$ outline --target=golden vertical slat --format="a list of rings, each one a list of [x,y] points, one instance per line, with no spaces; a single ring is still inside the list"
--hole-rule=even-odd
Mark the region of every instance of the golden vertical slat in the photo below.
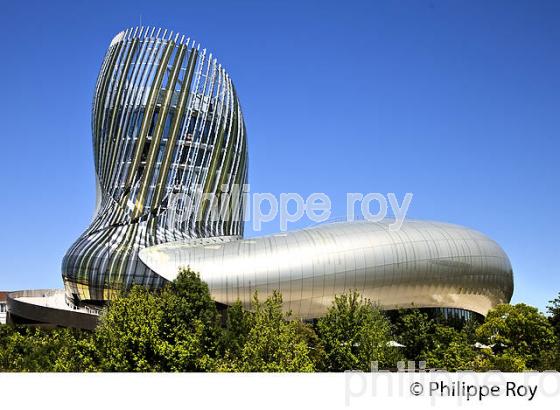
[[[190,92],[191,84],[198,53],[197,49],[192,49],[189,58],[187,65],[187,71],[184,77],[183,83],[178,100],[177,107],[177,112],[170,130],[167,148],[165,156],[162,162],[160,177],[157,183],[155,192],[152,203],[152,207],[158,207],[161,199],[164,188],[164,184],[167,179],[169,172],[169,167],[171,159],[175,146],[175,142],[179,136],[181,121],[186,109],[187,100]]]
[[[136,205],[133,219],[142,214],[144,207],[144,201],[146,194],[150,187],[156,163],[157,155],[160,149],[160,144],[163,134],[164,125],[166,121],[177,81],[184,56],[185,47],[180,47],[178,54],[176,56],[168,81],[165,97],[162,103],[152,139],[144,173],[142,177],[140,192],[136,200]]]
[[[170,57],[172,48],[171,43],[168,42],[159,64],[158,70],[152,82],[142,124],[141,129],[137,137],[137,143],[135,147],[135,151],[132,163],[129,169],[126,183],[126,187],[130,188],[137,170],[138,165],[144,144],[147,138],[147,133],[151,124],[157,101],[159,91],[165,70],[167,66],[169,57]]]
[[[114,102],[113,113],[107,135],[107,138],[113,138],[115,124],[115,120],[119,111],[120,101],[125,82],[123,79],[126,79],[130,66],[130,64],[136,50],[138,40],[135,38],[129,48],[128,54],[125,61],[118,84],[117,93]],[[108,169],[109,166],[114,167],[115,156],[119,143],[115,140],[111,151],[111,155],[106,155],[105,161],[102,168],[102,172],[101,176],[105,177],[111,173]],[[115,134],[114,139],[119,138]]]

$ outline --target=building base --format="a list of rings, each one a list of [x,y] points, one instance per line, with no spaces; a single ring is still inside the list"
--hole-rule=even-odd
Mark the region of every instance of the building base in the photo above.
[[[27,290],[12,292],[8,294],[7,301],[7,323],[14,324],[24,324],[41,326],[46,327],[65,327],[92,330],[97,326],[99,316],[97,312],[87,308],[78,308],[69,306],[66,302],[64,289],[48,289],[46,290]]]

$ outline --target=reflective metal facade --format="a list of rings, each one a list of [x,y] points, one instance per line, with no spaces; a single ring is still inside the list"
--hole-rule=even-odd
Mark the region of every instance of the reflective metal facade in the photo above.
[[[336,295],[355,289],[378,304],[384,309],[445,307],[465,309],[485,315],[490,308],[499,303],[509,302],[513,291],[513,275],[509,259],[497,243],[477,231],[455,225],[434,222],[408,221],[397,231],[390,230],[389,225],[394,221],[374,222],[361,222],[329,224],[293,232],[252,239],[231,241],[226,238],[183,241],[150,247],[140,252],[140,258],[157,273],[169,280],[175,278],[179,268],[189,266],[201,274],[201,278],[208,283],[213,297],[219,302],[229,305],[238,299],[248,306],[253,293],[257,291],[264,296],[275,290],[281,290],[286,309],[303,318],[316,318],[324,314]]]
[[[513,289],[512,269],[507,256],[495,242],[480,233],[460,226],[431,222],[407,221],[398,232],[389,229],[390,222],[362,222],[329,224],[294,232],[243,240],[243,193],[238,189],[247,183],[247,148],[245,127],[238,99],[231,79],[211,54],[183,36],[152,28],[136,28],[118,34],[110,44],[99,74],[93,104],[92,125],[97,194],[96,210],[92,223],[69,250],[63,261],[62,272],[67,300],[77,305],[108,301],[119,291],[137,283],[155,289],[176,276],[180,267],[191,266],[207,282],[216,301],[229,305],[239,299],[247,306],[256,290],[264,296],[277,289],[282,292],[286,308],[301,318],[316,318],[324,314],[336,294],[355,289],[387,309],[414,307],[463,309],[484,314],[495,304],[510,301]],[[219,202],[220,214],[213,213]],[[207,201],[199,193],[211,195]]]
[[[62,271],[67,297],[75,303],[82,301],[101,302],[112,298],[114,292],[137,283],[153,288],[161,286],[165,280],[144,265],[138,258],[138,251],[144,247],[181,239],[222,235],[240,237],[243,232],[243,205],[241,192],[232,202],[230,213],[223,219],[210,218],[211,201],[185,201],[197,191],[220,195],[231,187],[245,184],[247,176],[247,153],[245,127],[236,92],[229,76],[212,55],[184,36],[153,28],[135,28],[120,33],[113,39],[105,56],[97,82],[93,104],[92,125],[95,171],[97,182],[97,201],[95,215],[91,224],[64,256]]]

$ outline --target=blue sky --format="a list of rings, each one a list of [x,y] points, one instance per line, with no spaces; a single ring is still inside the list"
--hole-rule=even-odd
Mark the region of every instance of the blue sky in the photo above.
[[[94,84],[106,48],[115,33],[140,23],[165,27],[184,33],[213,51],[232,76],[240,97],[249,134],[251,191],[260,192],[328,193],[333,201],[333,217],[344,215],[346,192],[414,193],[408,217],[457,223],[482,231],[499,242],[511,258],[515,276],[514,302],[523,301],[541,308],[560,291],[558,204],[560,109],[560,2],[551,1],[280,1],[232,1],[195,2],[183,1],[51,1],[4,2],[0,16],[0,26],[3,30],[0,101],[1,138],[0,169],[2,227],[0,233],[0,289],[61,287],[60,264],[63,254],[91,220],[95,193],[90,124],[90,113]],[[263,233],[276,232],[278,224],[267,224]],[[289,227],[294,229],[310,223],[304,220]]]

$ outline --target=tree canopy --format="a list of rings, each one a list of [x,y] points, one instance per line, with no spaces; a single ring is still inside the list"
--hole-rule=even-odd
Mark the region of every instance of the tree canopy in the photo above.
[[[494,362],[497,367],[500,367],[500,361],[507,361],[508,367],[520,370],[529,369],[544,370],[550,359],[547,353],[556,349],[558,342],[552,326],[544,315],[539,312],[537,308],[521,303],[516,305],[502,304],[490,310],[484,322],[476,331],[477,338],[487,345],[492,347],[493,356],[490,356],[490,368]]]
[[[549,302],[549,304],[547,307],[547,313],[549,313],[549,320],[551,324],[554,328],[557,338],[560,338],[560,292],[557,297]]]
[[[353,291],[335,297],[325,316],[314,322],[304,322],[294,317],[284,308],[281,294],[275,291],[262,301],[256,293],[250,306],[244,306],[239,302],[219,312],[207,286],[197,274],[184,268],[175,280],[156,293],[138,285],[113,300],[102,312],[99,326],[93,331],[80,331],[71,329],[0,326],[0,371],[31,372],[131,371],[150,372],[230,371],[243,372],[294,372],[364,370],[368,372],[373,365],[383,369],[396,369],[400,360],[425,361],[426,367],[434,369],[487,371],[492,370],[512,371],[560,369],[560,345],[558,335],[558,317],[560,310],[560,296],[552,301],[546,317],[535,308],[524,304],[511,305],[503,304],[491,309],[483,322],[471,321],[443,320],[416,309],[403,311],[391,315],[391,319],[373,303]]]
[[[362,298],[356,291],[337,296],[324,317],[319,319],[317,327],[319,336],[324,346],[326,353],[326,370],[331,371],[358,370],[369,371],[373,362],[378,362],[379,367],[395,366],[398,353],[389,343],[392,339],[391,324],[385,315],[370,300]]]
[[[290,314],[282,311],[282,298],[278,291],[274,293],[261,304],[256,293],[249,312],[241,311],[238,304],[229,323],[229,340],[232,344],[232,349],[227,351],[226,358],[223,364],[222,370],[254,372],[309,372],[315,370],[314,364],[310,356],[310,350],[296,320],[290,320]]]

